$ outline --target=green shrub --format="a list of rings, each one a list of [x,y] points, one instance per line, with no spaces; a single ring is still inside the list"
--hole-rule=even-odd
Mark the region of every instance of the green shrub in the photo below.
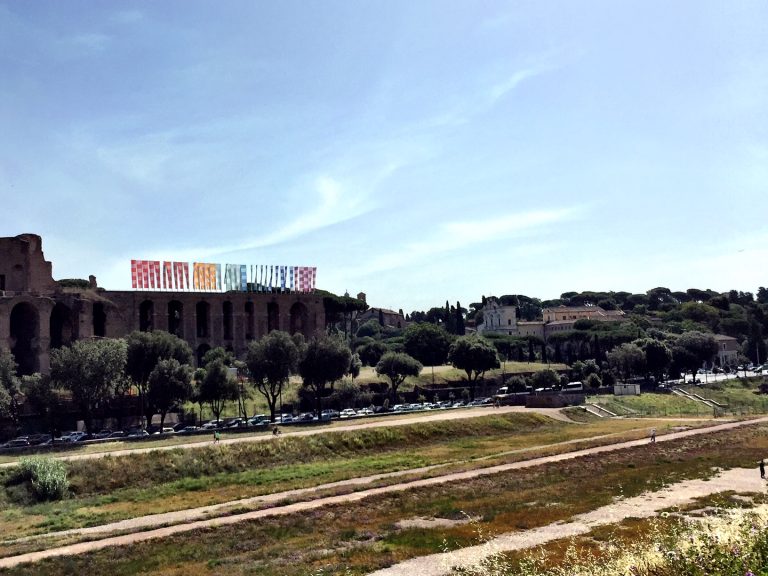
[[[38,501],[57,500],[64,498],[68,492],[69,486],[66,467],[63,462],[50,458],[34,457],[36,458],[22,458],[19,463],[19,473],[23,479],[29,481],[34,495]]]

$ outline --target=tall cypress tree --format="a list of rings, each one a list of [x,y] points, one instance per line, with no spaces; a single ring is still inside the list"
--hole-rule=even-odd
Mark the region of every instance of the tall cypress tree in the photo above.
[[[460,336],[465,335],[465,326],[461,306],[459,301],[457,301],[455,313],[455,333]]]

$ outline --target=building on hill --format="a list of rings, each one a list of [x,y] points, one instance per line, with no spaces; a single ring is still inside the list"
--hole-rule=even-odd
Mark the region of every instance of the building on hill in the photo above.
[[[543,320],[533,321],[517,321],[516,306],[505,306],[500,304],[496,297],[488,297],[482,311],[483,322],[476,327],[479,334],[492,333],[523,337],[533,337],[546,341],[551,334],[573,330],[575,323],[579,320],[586,319],[604,322],[616,322],[625,320],[624,312],[620,310],[606,310],[599,306],[589,306],[573,307],[561,306],[550,308],[544,308],[542,312]]]
[[[229,291],[225,292],[156,290],[111,291],[98,288],[95,277],[86,282],[58,282],[53,279],[51,263],[45,260],[40,235],[23,234],[15,237],[0,238],[0,346],[13,352],[21,374],[49,371],[51,350],[79,339],[95,337],[122,337],[133,331],[164,330],[175,334],[189,343],[199,362],[205,352],[214,347],[225,347],[238,356],[244,355],[249,342],[277,329],[292,333],[299,332],[307,336],[325,328],[325,315],[322,298],[311,293]]]
[[[716,357],[716,363],[720,366],[736,366],[738,363],[739,343],[736,338],[730,336],[719,334],[715,334],[714,337],[718,350]]]
[[[404,329],[407,325],[404,315],[399,311],[395,311],[383,308],[369,308],[358,315],[357,319],[360,326],[361,325],[371,320],[377,321],[383,326],[385,326],[400,329]]]
[[[517,310],[516,306],[503,305],[494,297],[488,297],[482,311],[482,323],[476,326],[476,331],[478,334],[491,333],[511,335],[518,335]]]
[[[593,305],[585,306],[568,306],[562,305],[557,307],[545,308],[542,311],[543,322],[547,323],[556,322],[577,321],[581,319],[585,319],[610,322],[623,320],[625,315],[622,310],[606,310],[600,306]]]

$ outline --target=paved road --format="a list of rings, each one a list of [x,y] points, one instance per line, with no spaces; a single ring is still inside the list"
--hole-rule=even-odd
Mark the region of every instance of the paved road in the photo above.
[[[559,409],[539,408],[532,409],[521,406],[508,406],[498,408],[484,407],[434,411],[400,417],[394,416],[377,418],[373,421],[355,420],[346,425],[328,426],[318,426],[308,429],[297,431],[290,431],[285,427],[281,428],[284,437],[297,436],[307,436],[332,432],[338,432],[383,427],[403,426],[418,423],[469,418],[514,412],[536,412],[561,421],[573,422],[564,415]],[[66,461],[73,461],[100,458],[107,456],[118,456],[148,453],[154,451],[199,448],[209,445],[209,441],[198,441],[167,446],[151,446],[143,448],[128,448],[94,453],[54,456],[58,459]],[[222,445],[272,440],[272,434],[263,434],[242,436],[234,438],[223,439],[219,442]],[[17,462],[0,463],[0,468],[17,466]]]
[[[125,546],[137,542],[166,537],[198,529],[234,524],[244,521],[284,515],[316,509],[325,506],[358,501],[370,496],[398,492],[450,482],[464,481],[473,478],[575,458],[586,455],[603,453],[648,444],[648,439],[623,442],[518,462],[400,483],[337,496],[327,497],[229,516],[197,521],[118,536],[64,546],[0,559],[0,568],[9,567],[28,562],[34,562],[50,557],[80,554],[113,546]],[[731,422],[710,427],[671,433],[657,438],[657,442],[663,442],[720,431],[728,430],[753,424],[768,422],[768,416],[756,419]],[[412,570],[406,574],[421,573]]]

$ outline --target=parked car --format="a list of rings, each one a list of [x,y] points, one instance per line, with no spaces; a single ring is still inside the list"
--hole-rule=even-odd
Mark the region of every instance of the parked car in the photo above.
[[[106,438],[111,439],[116,439],[123,438],[127,436],[127,433],[124,431],[114,431]]]
[[[95,439],[103,439],[107,438],[112,434],[112,430],[106,429],[104,429],[93,435],[94,440]]]
[[[332,409],[326,409],[321,412],[321,419],[323,420],[327,420],[337,418],[341,417],[340,416],[340,412],[336,410]]]
[[[269,424],[269,419],[265,414],[260,414],[252,417],[247,420],[248,426],[265,426]]]
[[[178,432],[181,434],[190,434],[199,431],[200,429],[199,427],[192,425],[188,425],[183,428]]]
[[[357,416],[357,414],[355,410],[351,408],[346,408],[340,412],[340,418],[348,418]]]
[[[363,408],[357,411],[357,415],[362,416],[374,415],[374,410],[370,408]]]
[[[27,439],[30,445],[38,445],[50,439],[52,435],[45,433],[40,433],[36,434],[28,435]]]
[[[146,430],[142,429],[138,429],[131,431],[127,436],[127,438],[138,438],[147,437],[150,435]]]
[[[25,437],[22,437],[14,439],[8,441],[2,445],[2,448],[13,448],[26,447],[30,445],[28,439]]]

